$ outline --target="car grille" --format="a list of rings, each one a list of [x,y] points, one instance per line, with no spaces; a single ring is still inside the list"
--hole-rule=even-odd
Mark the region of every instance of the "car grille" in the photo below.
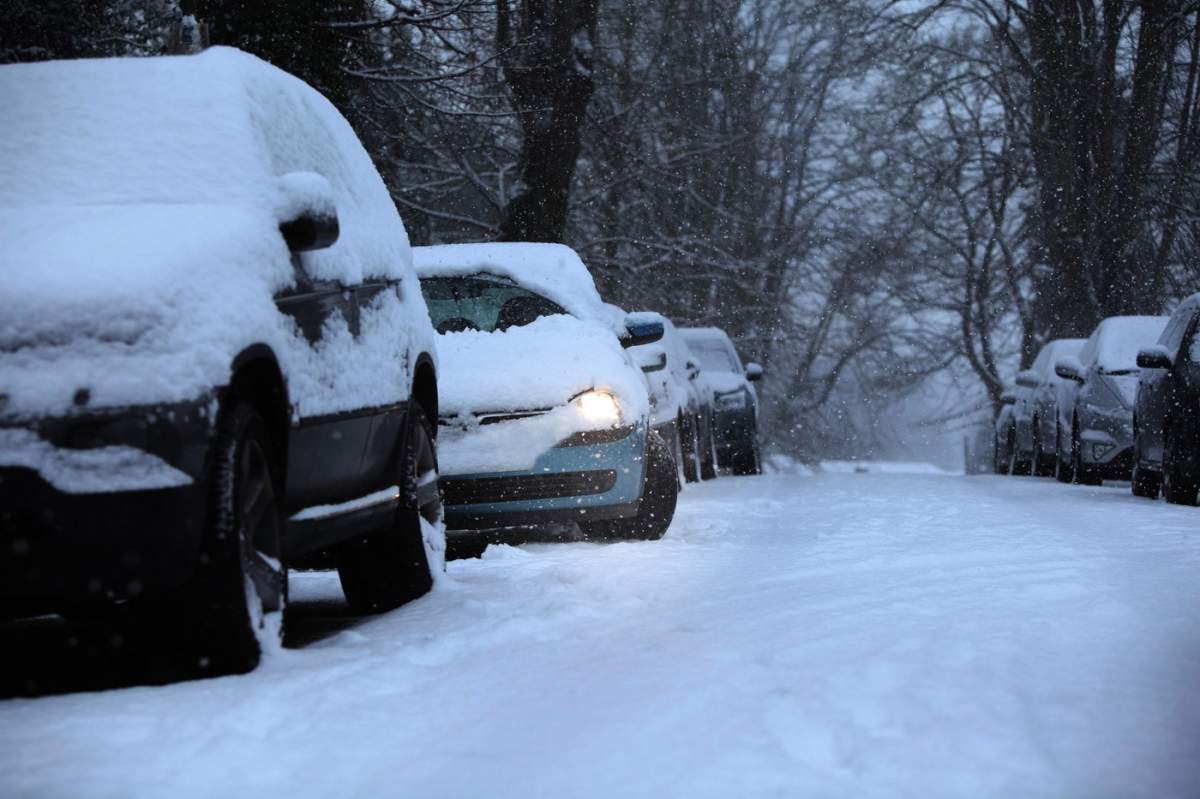
[[[441,477],[440,482],[444,504],[449,506],[593,495],[603,493],[612,489],[616,481],[616,472],[612,470],[592,470],[583,472],[554,473],[508,477],[491,477],[472,479],[458,479],[451,477]]]

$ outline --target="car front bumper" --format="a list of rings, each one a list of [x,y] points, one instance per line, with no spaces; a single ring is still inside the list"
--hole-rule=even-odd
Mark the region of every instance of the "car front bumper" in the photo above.
[[[539,456],[531,470],[511,472],[441,476],[441,482],[447,528],[450,532],[469,531],[626,517],[636,513],[642,490],[647,427],[640,423],[613,431],[575,435]]]
[[[178,587],[190,579],[199,551],[204,527],[207,492],[207,457],[215,423],[215,404],[209,398],[188,403],[87,414],[0,427],[0,548],[0,614],[10,617],[65,610],[137,597]]]
[[[1081,428],[1079,433],[1080,457],[1085,465],[1098,469],[1108,479],[1129,479],[1132,465],[1133,428],[1131,411],[1097,411],[1081,414],[1080,422]]]

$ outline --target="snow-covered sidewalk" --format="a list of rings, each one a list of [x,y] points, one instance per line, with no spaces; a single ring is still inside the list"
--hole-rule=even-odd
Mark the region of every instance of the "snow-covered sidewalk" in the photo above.
[[[576,544],[491,548],[482,560],[452,562],[445,583],[431,595],[401,610],[360,623],[300,650],[277,652],[252,676],[0,703],[0,796],[191,797],[274,795],[294,797],[603,796],[815,796],[1192,797],[1200,795],[1200,510],[1135,500],[1124,487],[1082,488],[1033,479],[851,474],[724,479],[685,491],[674,526],[662,542],[606,545]],[[292,592],[305,602],[340,596],[333,575],[299,575]]]

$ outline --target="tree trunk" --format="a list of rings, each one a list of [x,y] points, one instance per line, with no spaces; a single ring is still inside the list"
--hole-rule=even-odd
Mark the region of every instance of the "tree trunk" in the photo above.
[[[567,221],[570,188],[579,151],[586,110],[594,89],[592,73],[592,48],[596,35],[599,0],[520,0],[515,14],[510,8],[510,0],[497,0],[497,46],[502,55],[504,74],[524,136],[520,154],[518,192],[505,206],[499,237],[503,241],[562,242]]]

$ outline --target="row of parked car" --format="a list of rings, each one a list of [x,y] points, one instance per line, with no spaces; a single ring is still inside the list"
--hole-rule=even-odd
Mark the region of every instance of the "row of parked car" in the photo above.
[[[392,198],[350,126],[324,97],[293,77],[235,49],[215,48],[195,56],[38,63],[0,67],[0,288],[0,577],[4,615],[117,613],[207,673],[253,669],[265,644],[281,635],[289,566],[336,566],[349,604],[362,612],[385,610],[428,591],[441,569],[447,538],[566,521],[594,539],[656,539],[668,528],[682,482],[758,471],[756,365],[742,363],[727,334],[716,328],[679,329],[657,312],[628,313],[603,301],[578,254],[559,244],[488,244],[411,247]]]
[[[1031,368],[1018,374],[1015,389],[1004,393],[1004,405],[995,425],[995,471],[1000,474],[1054,476],[1060,481],[1095,485],[1106,479],[1130,480],[1133,494],[1152,499],[1162,494],[1170,503],[1196,504],[1200,481],[1200,330],[1200,297],[1200,293],[1182,301],[1171,316],[1118,316],[1103,320],[1087,339],[1062,339],[1049,342],[1041,349]]]

